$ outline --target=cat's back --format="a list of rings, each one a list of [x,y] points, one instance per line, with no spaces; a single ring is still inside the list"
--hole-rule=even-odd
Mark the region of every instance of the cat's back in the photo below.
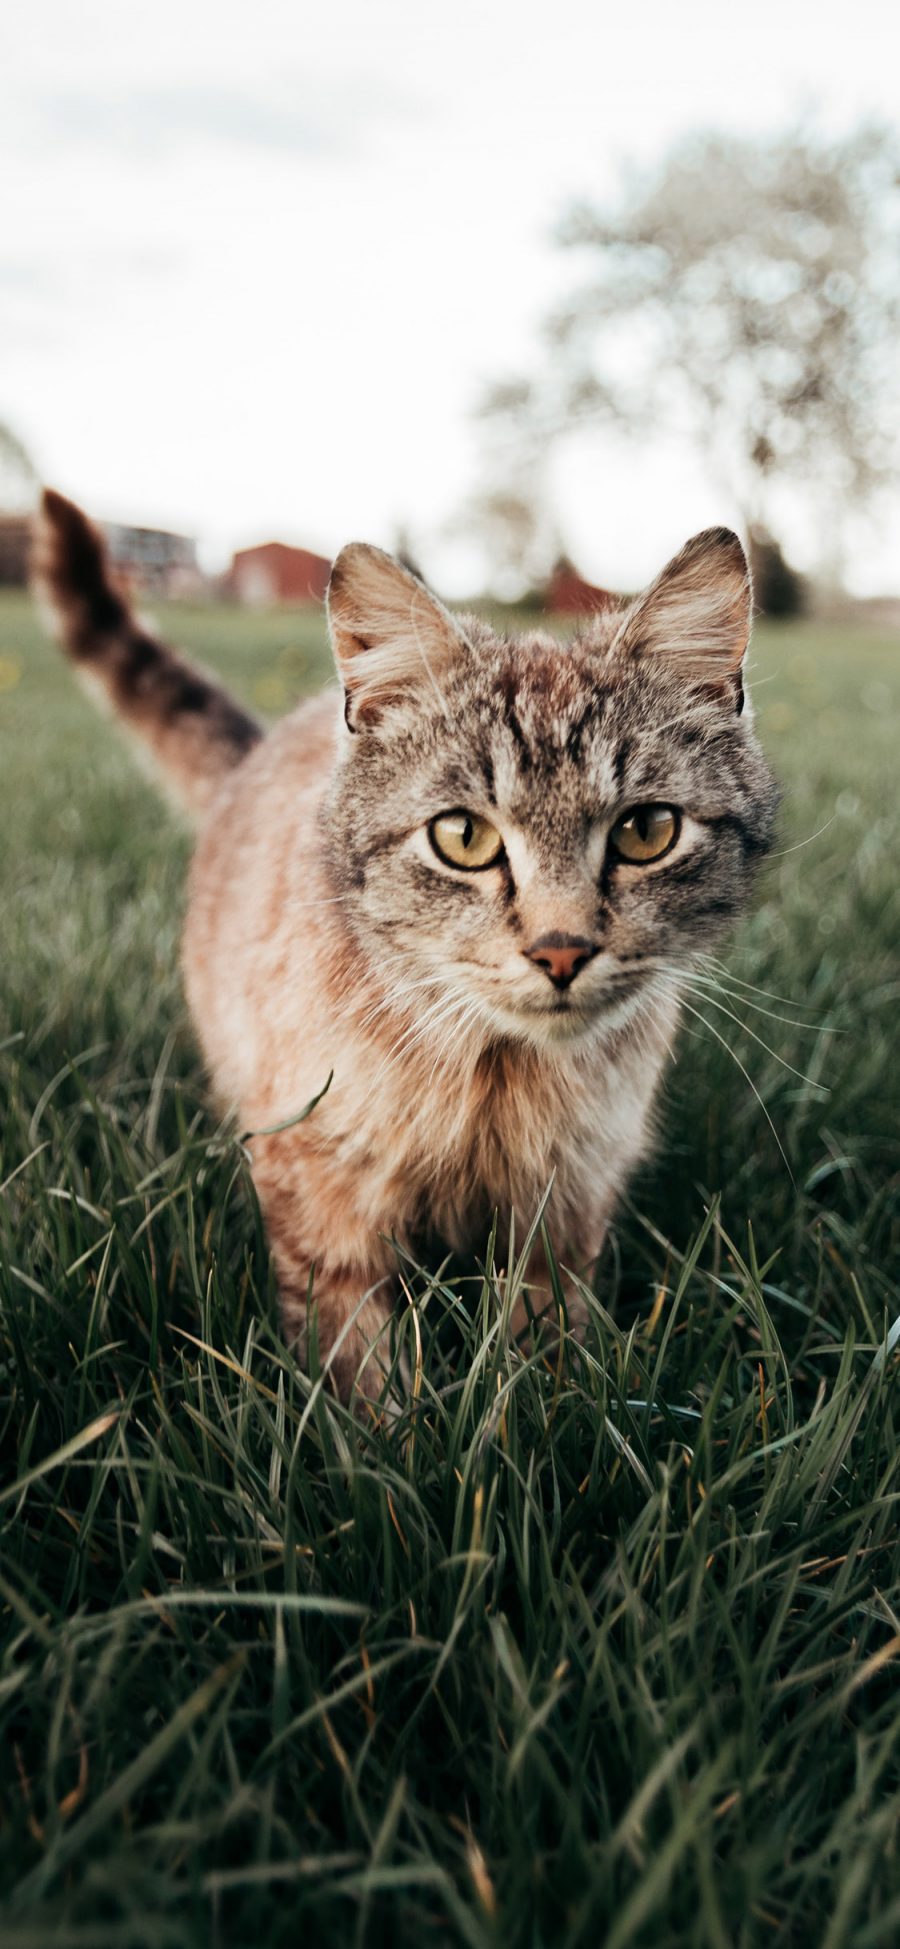
[[[190,872],[183,949],[185,979],[193,1014],[213,1067],[221,1071],[231,1039],[247,1030],[236,1018],[258,1003],[264,1007],[284,975],[289,944],[308,905],[310,913],[327,895],[319,814],[333,769],[340,705],[336,692],[325,692],[305,702],[279,723],[238,768],[228,775],[208,812],[198,840]]]
[[[317,812],[333,766],[339,705],[336,693],[327,691],[305,701],[271,730],[239,767],[227,775],[206,816],[195,851],[190,878],[190,906],[229,903],[239,892],[263,894],[267,884],[278,875],[286,856],[318,849]]]

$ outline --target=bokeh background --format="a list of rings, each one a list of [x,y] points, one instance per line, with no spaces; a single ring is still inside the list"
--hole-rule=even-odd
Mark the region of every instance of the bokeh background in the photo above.
[[[235,548],[277,539],[329,556],[352,536],[406,549],[449,596],[540,583],[561,553],[591,582],[621,590],[639,586],[690,531],[714,521],[766,523],[795,568],[868,597],[900,590],[900,519],[889,481],[896,454],[898,245],[896,124],[900,76],[882,0],[859,0],[851,31],[809,0],[762,0],[741,20],[709,0],[621,9],[562,0],[551,12],[529,0],[414,6],[410,0],[242,7],[170,0],[127,14],[110,0],[50,0],[7,21],[0,91],[0,147],[4,184],[0,270],[0,415],[38,472],[108,521],[171,530],[198,544],[200,568],[221,573]]]

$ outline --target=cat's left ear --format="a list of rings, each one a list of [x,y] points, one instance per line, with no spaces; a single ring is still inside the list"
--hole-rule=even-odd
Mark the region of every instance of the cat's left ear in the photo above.
[[[443,680],[451,662],[457,658],[465,641],[450,615],[420,581],[384,552],[365,543],[351,543],[341,550],[333,566],[327,597],[328,616],[335,661],[345,689],[345,718],[351,732],[375,723],[386,706],[429,691],[434,699],[443,703]]]
[[[725,528],[713,528],[692,537],[628,611],[613,647],[630,655],[653,657],[687,682],[702,687],[740,712],[744,701],[740,666],[750,638],[752,615],[752,585],[746,556],[737,535]]]

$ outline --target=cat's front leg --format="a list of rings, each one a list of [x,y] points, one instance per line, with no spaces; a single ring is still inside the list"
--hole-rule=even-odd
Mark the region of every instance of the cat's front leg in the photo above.
[[[327,1159],[295,1130],[266,1134],[253,1145],[253,1177],[265,1219],[277,1276],[283,1335],[306,1364],[314,1331],[321,1369],[340,1398],[348,1403],[354,1391],[374,1401],[382,1394],[393,1363],[391,1328],[394,1320],[396,1262],[389,1248],[352,1205],[347,1186],[328,1169]]]
[[[365,1227],[347,1203],[339,1204],[315,1156],[309,1155],[291,1131],[254,1146],[253,1174],[279,1282],[282,1334],[305,1365],[310,1357],[310,1340],[315,1332],[320,1369],[343,1402],[354,1392],[378,1400],[391,1369],[395,1263],[387,1245]]]
[[[319,1365],[342,1402],[349,1403],[354,1392],[373,1401],[382,1396],[393,1364],[392,1331],[395,1315],[393,1280],[377,1263],[342,1266],[327,1262],[318,1267],[289,1243],[280,1245],[273,1237],[273,1252],[278,1275],[279,1301],[284,1337],[307,1365],[311,1337],[315,1334]]]

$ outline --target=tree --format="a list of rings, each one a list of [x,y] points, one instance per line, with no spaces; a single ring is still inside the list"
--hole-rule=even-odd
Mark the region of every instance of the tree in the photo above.
[[[444,532],[451,539],[475,540],[482,559],[482,573],[488,576],[488,586],[500,599],[522,601],[545,581],[560,546],[555,528],[546,515],[539,487],[533,482],[509,481],[489,468],[487,476],[446,524]]]
[[[764,616],[784,618],[803,614],[808,604],[808,592],[805,579],[787,561],[777,540],[760,524],[751,524],[748,535],[750,562],[755,605]]]
[[[488,420],[534,451],[593,420],[643,437],[662,429],[689,438],[742,509],[746,523],[771,526],[772,488],[787,477],[799,479],[825,516],[832,542],[849,504],[862,505],[891,479],[896,469],[897,332],[900,322],[900,150],[890,131],[868,124],[840,141],[797,132],[766,142],[713,133],[676,147],[653,177],[632,181],[616,207],[606,210],[585,201],[569,211],[557,235],[560,248],[583,259],[587,276],[544,327],[548,356],[536,376],[496,385],[485,404]]]

